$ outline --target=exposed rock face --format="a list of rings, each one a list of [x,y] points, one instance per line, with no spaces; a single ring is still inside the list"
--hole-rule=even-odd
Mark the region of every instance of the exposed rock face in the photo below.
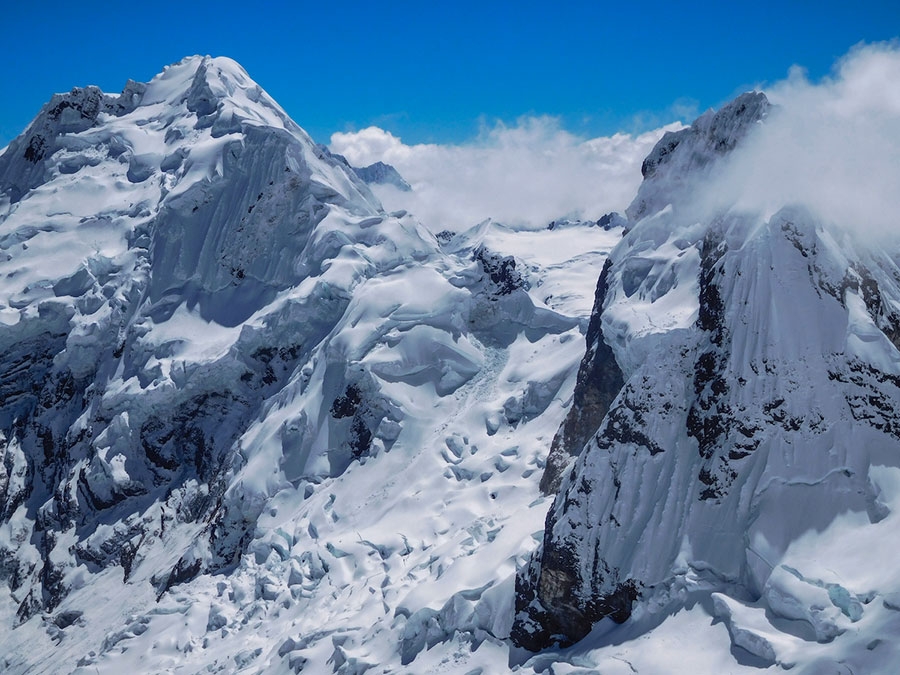
[[[629,212],[631,229],[610,257],[600,285],[608,286],[592,320],[603,337],[590,341],[576,391],[609,391],[615,399],[593,407],[578,398],[553,446],[557,456],[578,455],[548,515],[542,548],[518,577],[514,641],[532,650],[578,641],[603,617],[624,622],[638,606],[642,622],[678,608],[692,592],[722,593],[740,602],[777,597],[771,590],[783,555],[805,531],[823,529],[843,512],[863,513],[874,523],[884,516],[869,471],[872,464],[900,465],[898,361],[891,317],[900,304],[895,263],[881,252],[855,248],[800,207],[786,207],[768,219],[752,213],[725,212],[698,226],[692,221],[690,193],[720,159],[764,116],[768,105],[761,94],[745,94],[717,113],[704,115],[689,129],[664,136],[644,164],[645,181]],[[773,612],[803,606],[803,589],[780,586]],[[593,365],[605,344],[621,369],[624,385]],[[776,652],[766,640],[748,641],[742,629],[734,628],[735,644],[750,645],[761,659]],[[720,602],[722,618],[735,628],[734,605]],[[545,487],[566,462],[550,458]],[[575,425],[595,421],[601,410],[605,416],[592,431]],[[565,445],[570,424],[574,445]]]
[[[609,410],[611,404],[624,384],[621,371],[609,346],[605,343],[601,327],[603,307],[607,291],[611,262],[608,258],[597,284],[593,311],[586,336],[587,349],[580,366],[572,406],[563,424],[553,439],[544,473],[541,482],[541,490],[544,494],[556,495],[564,473],[596,431]]]
[[[472,258],[479,263],[490,281],[492,293],[498,296],[508,295],[521,288],[525,287],[526,283],[522,275],[516,268],[516,262],[513,256],[503,256],[489,250],[483,246],[479,246],[473,251]]]

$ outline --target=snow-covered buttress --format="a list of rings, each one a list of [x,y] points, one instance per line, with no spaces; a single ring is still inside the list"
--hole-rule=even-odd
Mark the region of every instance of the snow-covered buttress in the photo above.
[[[875,246],[863,246],[845,229],[819,220],[801,205],[787,206],[772,215],[723,209],[710,214],[695,205],[706,181],[737,144],[748,141],[772,111],[762,93],[745,94],[718,112],[704,115],[688,129],[665,135],[644,163],[645,181],[629,210],[629,231],[609,256],[591,320],[601,326],[582,366],[576,390],[594,386],[602,368],[620,370],[624,383],[584,447],[567,448],[577,459],[568,467],[548,518],[542,546],[517,579],[517,611],[512,637],[531,650],[582,639],[603,617],[625,623],[632,634],[647,631],[680,609],[706,598],[712,615],[726,622],[733,644],[763,663],[791,665],[796,658],[795,636],[828,642],[868,612],[880,623],[877,607],[865,608],[876,592],[874,584],[850,585],[835,570],[822,576],[820,564],[807,569],[796,562],[810,533],[823,532],[850,513],[875,526],[889,513],[882,493],[890,483],[882,467],[900,468],[900,271],[894,259]],[[806,624],[784,633],[787,620]],[[590,364],[600,355],[616,364]],[[580,414],[577,398],[569,417]]]

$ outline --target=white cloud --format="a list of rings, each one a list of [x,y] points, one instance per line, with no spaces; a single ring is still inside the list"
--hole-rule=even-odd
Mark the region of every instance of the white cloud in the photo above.
[[[344,155],[353,166],[363,166],[379,160],[392,164],[413,187],[413,193],[404,193],[390,187],[377,187],[376,192],[388,209],[408,209],[433,230],[467,228],[489,217],[507,224],[540,227],[559,217],[597,218],[610,211],[622,211],[631,201],[641,180],[640,163],[666,129],[662,129],[635,136],[624,134],[585,140],[562,129],[556,119],[548,117],[521,118],[515,126],[497,125],[483,131],[474,142],[458,145],[404,144],[401,139],[378,127],[371,127],[355,132],[334,134],[331,138],[331,151]],[[679,128],[677,123],[667,128]]]
[[[769,215],[786,204],[802,204],[824,220],[858,231],[880,235],[900,233],[900,58],[900,45],[895,43],[858,46],[836,64],[833,74],[817,83],[810,82],[804,72],[795,66],[787,79],[765,90],[769,99],[778,106],[745,146],[738,148],[713,187],[720,206],[734,205]]]
[[[812,83],[800,68],[793,68],[788,78],[764,90],[776,107],[765,122],[719,170],[713,184],[703,186],[704,195],[715,195],[715,208],[736,206],[770,215],[786,204],[803,204],[824,220],[869,233],[900,235],[900,43],[859,45],[837,63],[831,76]],[[631,202],[641,181],[640,164],[665,129],[634,136],[623,134],[586,140],[565,130],[554,117],[522,117],[514,127],[500,124],[484,130],[475,141],[458,145],[404,144],[401,139],[378,127],[332,135],[331,149],[346,156],[357,167],[381,160],[392,164],[415,188],[410,194],[386,186],[375,189],[388,209],[407,208],[433,229],[463,229],[489,217],[508,224],[540,227],[559,217],[596,218],[609,211],[622,211]]]

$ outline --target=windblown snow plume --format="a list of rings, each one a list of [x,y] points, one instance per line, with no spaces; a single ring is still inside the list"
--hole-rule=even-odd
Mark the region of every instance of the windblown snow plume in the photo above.
[[[792,69],[790,77],[765,92],[774,105],[767,121],[726,163],[712,186],[705,186],[704,192],[716,210],[734,207],[770,216],[785,205],[801,203],[824,222],[836,223],[857,233],[881,236],[896,233],[900,220],[900,45],[895,43],[859,46],[837,63],[833,75],[818,83],[810,82],[801,68]]]
[[[483,132],[475,142],[461,145],[404,144],[401,139],[378,127],[369,127],[357,132],[333,134],[330,149],[346,157],[353,166],[365,166],[381,159],[394,166],[413,187],[413,192],[403,192],[391,186],[377,186],[374,191],[388,208],[402,208],[414,213],[432,228],[460,231],[490,217],[508,224],[540,227],[559,217],[595,219],[611,211],[621,211],[630,201],[640,182],[640,163],[664,131],[681,128],[680,122],[636,136],[621,133],[610,137],[583,139],[561,128],[557,120],[547,117],[522,118],[514,128],[500,124]]]

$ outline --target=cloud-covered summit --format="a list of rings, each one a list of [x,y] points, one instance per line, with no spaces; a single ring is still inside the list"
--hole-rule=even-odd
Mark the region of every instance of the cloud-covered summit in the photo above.
[[[703,206],[714,209],[739,208],[770,215],[786,204],[803,204],[825,221],[881,235],[895,232],[900,205],[900,94],[894,84],[900,80],[900,44],[893,42],[857,46],[837,63],[831,75],[817,82],[810,81],[803,69],[795,66],[784,80],[761,88],[775,106],[770,116],[716,173],[713,189],[702,190],[714,198]],[[488,217],[513,225],[539,227],[558,217],[597,218],[609,211],[623,211],[634,196],[641,181],[641,162],[665,131],[681,129],[679,122],[639,135],[624,134],[587,139],[565,130],[555,117],[521,117],[513,127],[498,123],[470,142],[455,145],[407,143],[387,130],[372,125],[359,131],[332,134],[330,148],[360,167],[380,160],[393,165],[414,189],[408,194],[386,185],[375,189],[387,208],[408,209],[433,229],[464,229]]]
[[[837,63],[832,74],[819,82],[811,82],[802,68],[793,68],[787,79],[765,89],[774,107],[765,123],[737,150],[706,194],[714,196],[713,209],[738,207],[768,216],[787,204],[800,204],[814,212],[819,219],[859,232],[880,236],[896,233],[900,222],[900,111],[900,44],[894,42],[858,46]]]

